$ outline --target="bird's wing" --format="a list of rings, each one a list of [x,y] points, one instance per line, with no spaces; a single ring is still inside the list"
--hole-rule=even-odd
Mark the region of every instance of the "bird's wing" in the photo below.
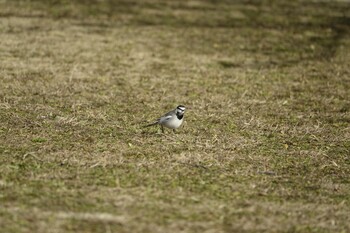
[[[175,113],[173,109],[172,111],[170,111],[162,116],[162,117],[159,118],[154,122],[150,124],[143,126],[146,127],[147,127],[155,125],[161,123],[163,123],[169,120],[173,117]]]
[[[159,121],[157,122],[162,123],[167,122],[169,120],[174,116],[172,115],[167,115],[167,114],[163,116],[159,119]]]

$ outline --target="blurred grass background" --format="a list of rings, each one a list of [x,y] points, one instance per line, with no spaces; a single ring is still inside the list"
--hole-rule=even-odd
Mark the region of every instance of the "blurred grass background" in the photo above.
[[[62,0],[38,1],[2,0],[0,5],[0,227],[3,232],[349,232],[350,117],[349,30],[350,4],[346,1],[147,1],[66,1]],[[183,104],[188,107],[184,126],[174,135],[169,131],[163,136],[157,128],[143,129],[139,127],[178,105]]]

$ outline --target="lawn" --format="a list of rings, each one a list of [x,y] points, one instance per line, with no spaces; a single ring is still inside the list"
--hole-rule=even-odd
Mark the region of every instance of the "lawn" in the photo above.
[[[44,233],[77,232],[92,233],[107,232],[181,232],[185,233],[200,232],[350,232],[350,3],[346,1],[290,1],[204,0],[200,1],[170,0],[49,0],[1,0],[0,8],[0,231],[5,233],[32,232]],[[145,128],[141,127],[180,104],[187,106],[184,125],[174,133],[169,129],[163,135],[159,127]]]

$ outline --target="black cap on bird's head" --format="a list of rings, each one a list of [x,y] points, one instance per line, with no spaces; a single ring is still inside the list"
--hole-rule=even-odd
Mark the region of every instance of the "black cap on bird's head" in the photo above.
[[[185,111],[186,107],[185,109],[185,106],[181,105],[178,105],[176,109],[180,110],[181,111]]]

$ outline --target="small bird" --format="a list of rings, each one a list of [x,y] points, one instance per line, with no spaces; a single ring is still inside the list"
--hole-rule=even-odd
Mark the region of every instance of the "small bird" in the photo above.
[[[164,127],[170,128],[171,130],[172,128],[175,133],[175,129],[176,129],[181,126],[182,122],[183,124],[185,109],[186,109],[185,106],[181,105],[178,105],[175,109],[167,113],[158,119],[154,122],[143,127],[146,127],[153,126],[159,124],[161,127],[163,134],[164,132]]]

